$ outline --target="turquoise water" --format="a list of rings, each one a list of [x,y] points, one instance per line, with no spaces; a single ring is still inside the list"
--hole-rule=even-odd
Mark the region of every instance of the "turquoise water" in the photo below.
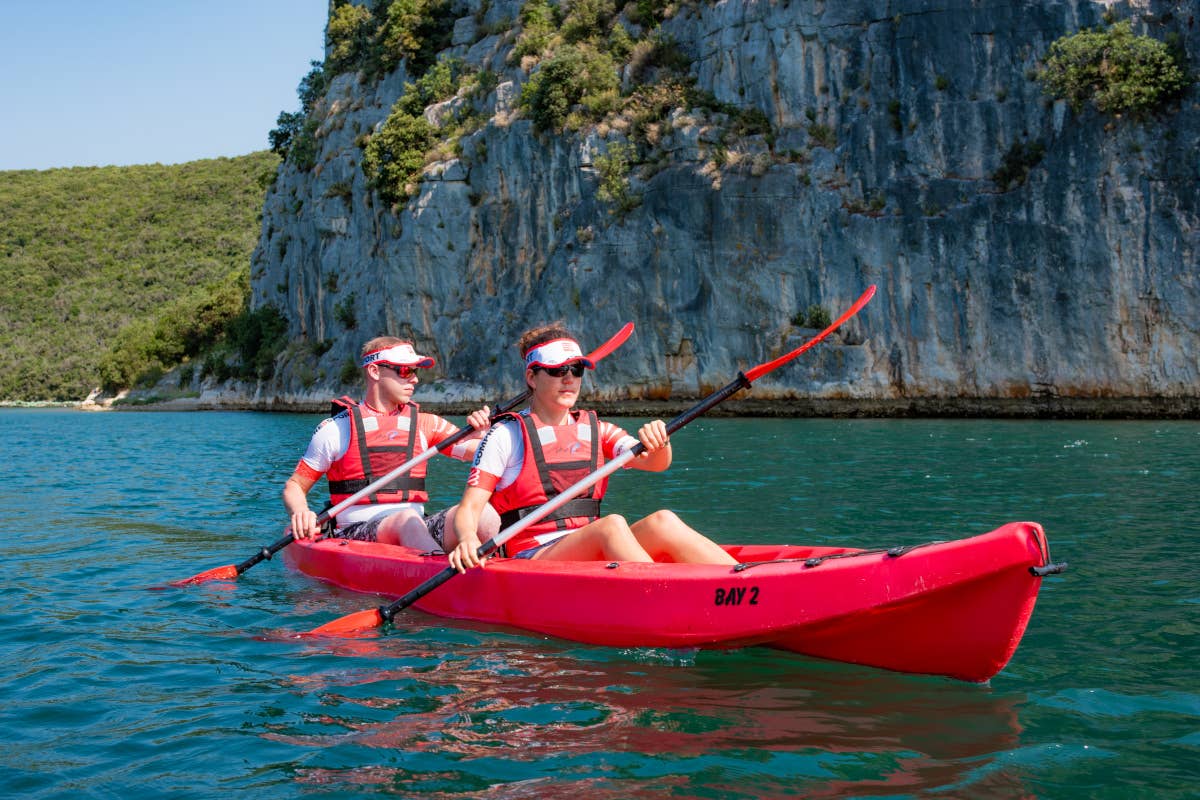
[[[701,419],[676,435],[676,466],[663,476],[629,472],[614,478],[607,508],[633,516],[667,505],[720,541],[892,545],[974,534],[1020,518],[1044,523],[1055,559],[1072,563],[1067,574],[1046,579],[1028,631],[1011,664],[984,687],[829,663],[774,651],[678,652],[597,648],[405,612],[385,635],[350,641],[297,640],[288,635],[376,603],[288,572],[279,561],[262,563],[235,582],[153,592],[147,588],[245,558],[282,534],[279,493],[318,417],[243,413],[87,413],[57,410],[1,410],[0,433],[10,466],[0,489],[10,525],[0,544],[4,575],[0,607],[0,766],[0,795],[28,797],[255,797],[590,798],[727,797],[1195,798],[1200,769],[1199,517],[1200,424],[1193,422],[1068,422]],[[451,501],[463,476],[462,465],[438,459],[436,501]]]

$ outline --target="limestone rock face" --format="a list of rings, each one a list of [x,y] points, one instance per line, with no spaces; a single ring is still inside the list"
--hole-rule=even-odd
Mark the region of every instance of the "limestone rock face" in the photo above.
[[[764,113],[773,135],[730,137],[725,114],[679,108],[657,129],[653,158],[632,170],[630,188],[641,204],[622,215],[601,198],[598,159],[627,138],[619,123],[560,135],[537,134],[515,105],[527,72],[506,60],[513,37],[490,32],[521,10],[512,0],[460,4],[450,54],[497,73],[499,83],[486,99],[487,124],[461,140],[454,156],[430,164],[408,203],[389,209],[368,187],[361,168],[361,137],[380,126],[412,77],[400,70],[375,84],[348,73],[333,80],[322,103],[316,168],[302,172],[286,162],[268,195],[252,271],[253,303],[277,305],[289,318],[292,340],[271,382],[253,389],[258,407],[315,406],[358,383],[349,362],[364,339],[385,333],[409,336],[439,364],[419,392],[425,402],[494,401],[523,389],[515,338],[532,324],[563,318],[591,348],[631,319],[637,333],[595,373],[588,396],[599,400],[689,398],[723,385],[743,369],[797,347],[817,330],[802,326],[812,305],[835,317],[871,283],[880,286],[875,300],[836,336],[755,384],[755,399],[934,402],[1051,398],[1159,398],[1193,403],[1200,394],[1200,278],[1200,118],[1196,90],[1149,120],[1115,119],[1049,102],[1032,76],[1053,39],[1096,24],[1109,8],[1159,38],[1175,32],[1188,53],[1200,53],[1200,31],[1185,3],[1021,0],[1009,3],[843,0],[839,2],[729,0],[686,4],[662,27],[691,61],[697,85],[728,105]],[[997,178],[1006,156],[1036,144],[1045,149],[1022,183]],[[434,106],[425,115],[435,123],[452,109]]]

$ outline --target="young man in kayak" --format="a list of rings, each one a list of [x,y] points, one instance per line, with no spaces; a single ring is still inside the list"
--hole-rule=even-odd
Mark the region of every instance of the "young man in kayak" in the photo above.
[[[584,371],[595,365],[584,357],[576,340],[564,326],[557,323],[532,329],[521,337],[518,346],[525,360],[525,380],[532,393],[529,409],[503,418],[488,433],[478,451],[454,521],[459,544],[449,555],[450,564],[461,571],[478,565],[476,526],[492,505],[500,514],[502,528],[512,525],[524,515],[641,441],[646,450],[628,465],[646,471],[667,470],[673,457],[664,421],[656,420],[640,427],[637,440],[613,423],[599,420],[595,412],[575,410]],[[670,510],[660,510],[630,525],[619,515],[600,516],[600,501],[606,489],[606,479],[505,543],[507,553],[518,558],[561,560],[665,561],[725,564],[738,563],[725,550],[690,527]]]
[[[283,501],[291,519],[291,528],[297,539],[314,538],[321,533],[316,514],[308,506],[307,493],[323,474],[328,478],[332,505],[337,503],[459,431],[456,425],[436,415],[423,412],[410,400],[419,381],[417,370],[434,366],[434,359],[417,354],[410,342],[393,337],[377,337],[362,347],[360,362],[367,391],[362,404],[343,397],[333,403],[344,410],[318,424],[305,453],[283,488]],[[422,463],[337,515],[334,537],[403,545],[425,551],[452,551],[459,542],[453,525],[457,506],[424,518],[426,464]],[[463,461],[473,458],[483,432],[490,425],[487,405],[467,417],[477,434],[454,445],[446,454]],[[499,528],[497,513],[474,516],[475,539],[492,537]]]

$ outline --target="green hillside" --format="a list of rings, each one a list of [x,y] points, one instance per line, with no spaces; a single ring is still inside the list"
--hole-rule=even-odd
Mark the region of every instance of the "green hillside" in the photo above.
[[[244,312],[248,291],[249,260],[259,235],[259,219],[266,187],[274,175],[279,157],[268,151],[235,158],[207,160],[172,166],[155,165],[0,172],[0,394],[1,401],[82,399],[96,386],[123,387],[201,353],[221,337],[228,322]]]

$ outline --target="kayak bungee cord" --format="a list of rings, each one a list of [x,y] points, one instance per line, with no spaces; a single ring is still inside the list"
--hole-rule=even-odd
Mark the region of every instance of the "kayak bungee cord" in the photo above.
[[[896,558],[918,549],[944,544],[947,540],[935,540],[918,544],[835,553],[803,558],[788,558],[743,562],[733,566],[733,572],[740,572],[759,566],[775,564],[802,563],[805,568],[814,568],[829,560],[845,559],[884,554],[891,558]],[[1040,566],[1029,566],[1029,573],[1035,577],[1043,577],[1053,574],[1060,574],[1066,571],[1070,565],[1066,562],[1051,563],[1048,543],[1043,535],[1039,540],[1039,548],[1042,553],[1044,563]]]
[[[876,285],[870,285],[851,307],[826,328],[801,346],[773,360],[739,373],[735,379],[666,424],[669,436],[725,400],[750,386],[754,380],[794,359],[823,340],[862,309],[876,293]],[[562,506],[594,484],[615,472],[646,448],[639,443],[571,486],[483,544],[476,551],[479,559],[486,559],[511,538]],[[452,565],[447,567],[389,605],[344,615],[311,631],[306,635],[340,635],[373,628],[391,621],[395,615],[459,573]]]
[[[319,526],[335,518],[338,513],[393,480],[473,434],[475,430],[468,426],[416,457],[407,461],[335,505],[321,512],[316,521]],[[285,536],[265,547],[240,564],[217,567],[169,584],[179,587],[215,580],[233,580],[263,560],[270,560],[276,553],[294,542],[295,538],[289,528]],[[596,362],[611,354],[629,338],[634,329],[634,323],[628,321],[618,332],[588,355],[589,360]],[[531,391],[527,388],[523,393],[509,401],[498,406],[490,418],[493,423],[501,415],[517,407],[529,397]]]
[[[883,554],[895,558],[917,549],[934,545],[943,544],[945,540],[938,540],[919,544],[836,553],[802,558],[796,558],[774,559],[739,563],[733,567],[733,572],[741,572],[759,566],[772,564],[791,563],[802,563],[804,567],[811,568],[819,566],[827,560],[841,559]]]

